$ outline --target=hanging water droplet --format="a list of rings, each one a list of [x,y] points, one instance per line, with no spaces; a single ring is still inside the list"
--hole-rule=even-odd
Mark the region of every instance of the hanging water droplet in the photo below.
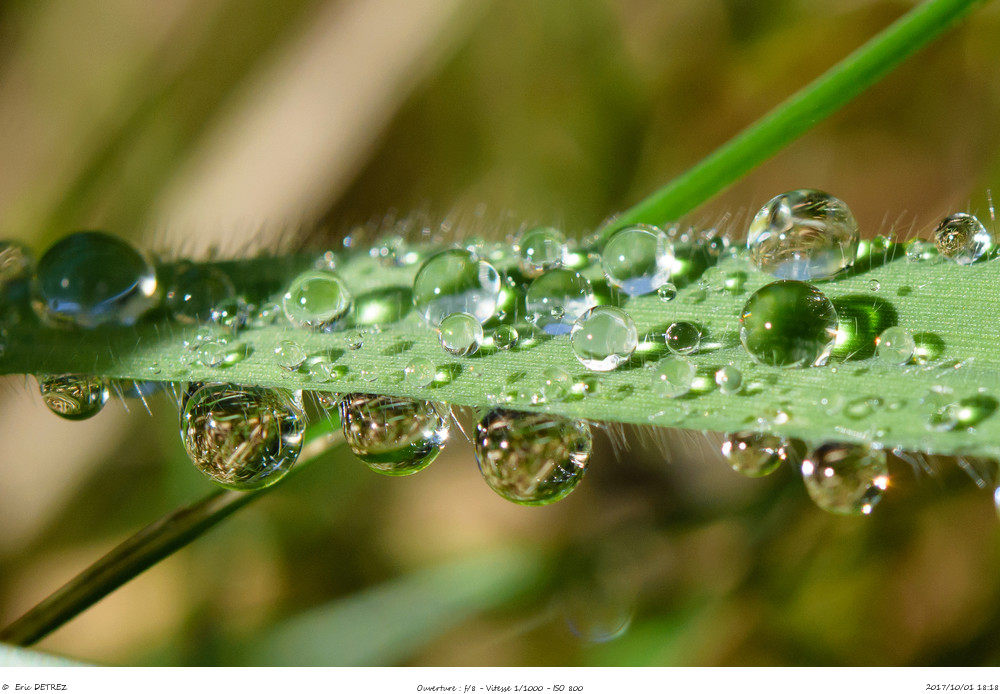
[[[869,291],[874,292],[878,292],[881,287],[880,281],[877,279],[870,279],[868,285]]]
[[[680,397],[690,392],[696,373],[696,368],[690,361],[683,357],[677,356],[668,356],[658,362],[653,369],[653,379],[652,386],[654,394],[661,397],[672,398]]]
[[[561,402],[566,400],[571,393],[573,384],[570,374],[564,369],[560,367],[554,366],[543,369],[542,376],[542,382],[540,392],[543,399],[547,402]]]
[[[438,328],[439,340],[441,345],[445,351],[454,356],[462,357],[474,354],[478,351],[484,336],[481,324],[473,315],[466,313],[453,313],[442,319]]]
[[[286,391],[224,384],[202,386],[188,397],[182,411],[180,432],[187,454],[198,469],[215,482],[225,487],[238,490],[260,489],[275,483],[288,472],[298,458],[302,446],[305,421],[299,401]]]
[[[420,268],[414,281],[412,293],[414,306],[431,326],[436,327],[444,317],[459,312],[470,313],[481,323],[487,321],[495,312],[500,292],[500,275],[490,263],[480,260],[466,249],[448,249],[440,252],[427,259]]]
[[[528,413],[497,409],[487,414],[478,424],[474,441],[477,461],[481,472],[488,485],[501,496],[513,502],[525,505],[544,505],[560,500],[572,492],[584,475],[592,446],[591,431],[586,422],[539,413]]]
[[[821,508],[832,513],[850,515],[869,514],[874,506],[880,501],[883,491],[888,487],[888,469],[884,451],[860,444],[834,442],[823,444],[811,452],[801,464],[801,470],[807,491],[814,502]]]
[[[834,346],[838,325],[837,312],[829,299],[816,288],[808,283],[792,280],[783,280],[766,285],[755,292],[744,305],[740,319],[740,339],[746,350],[755,361],[766,365],[786,367],[817,366],[825,364]]]
[[[525,299],[528,320],[536,327],[551,335],[568,334],[572,329],[573,323],[588,309],[597,303],[590,281],[571,269],[558,268],[548,271],[534,280],[528,287]]]
[[[878,358],[888,363],[902,365],[908,363],[913,357],[916,350],[916,343],[911,333],[903,327],[893,326],[882,332],[876,340]]]
[[[779,467],[786,457],[785,447],[788,442],[777,435],[749,431],[728,434],[720,449],[734,470],[748,477],[762,477],[772,473]]]
[[[63,418],[70,420],[81,420],[89,418],[97,414],[107,402],[109,395],[106,381],[100,378],[82,375],[65,374],[43,376],[39,378],[39,388],[43,401],[48,409]]]
[[[292,281],[283,297],[283,310],[289,321],[295,326],[323,330],[333,326],[348,313],[351,307],[353,299],[343,280],[335,273],[328,271],[309,270],[300,274]]]
[[[184,263],[175,271],[172,283],[166,294],[165,303],[175,319],[182,323],[194,324],[211,320],[213,307],[236,296],[236,291],[232,281],[224,271],[213,266]]]
[[[305,363],[307,356],[306,352],[297,342],[290,340],[282,340],[274,350],[275,360],[280,367],[289,371],[296,371]]]
[[[761,208],[750,224],[747,241],[751,261],[762,271],[784,279],[805,280],[817,280],[830,277],[851,266],[857,256],[859,240],[858,225],[852,213],[844,202],[824,192],[807,189],[799,189],[776,196]]]
[[[574,353],[581,364],[593,371],[611,371],[631,357],[638,345],[638,334],[634,321],[628,313],[621,309],[611,306],[598,306],[590,309],[578,318],[572,327],[571,340]]]
[[[63,238],[45,252],[38,264],[33,283],[34,300],[33,307],[40,318],[53,325],[93,328],[105,324],[131,325],[159,302],[160,292],[155,271],[146,256],[123,240],[100,232],[78,232]]]
[[[550,269],[561,266],[565,262],[566,250],[566,243],[565,238],[561,231],[552,227],[540,226],[525,231],[518,241],[517,248],[520,268],[526,277],[535,277]]]
[[[933,242],[918,237],[912,239],[905,244],[905,251],[907,260],[911,262],[917,262],[930,260],[938,256],[937,248]]]
[[[344,344],[349,350],[354,351],[361,349],[364,344],[364,332],[354,330],[346,333],[343,337]]]
[[[736,367],[732,365],[728,365],[719,369],[715,374],[715,380],[720,392],[725,395],[731,395],[739,393],[742,389],[743,385],[743,379],[742,372]]]
[[[390,476],[401,476],[415,473],[427,467],[438,455],[449,437],[450,415],[447,407],[441,404],[382,395],[350,394],[343,397],[340,406],[340,414],[345,438],[353,453],[373,471]]]
[[[672,301],[677,295],[677,288],[672,282],[666,282],[657,289],[658,296],[661,301],[666,302]]]
[[[517,345],[519,337],[519,333],[513,326],[507,325],[502,325],[497,327],[493,334],[493,343],[499,350],[509,350],[513,348]]]
[[[687,355],[694,352],[699,348],[701,341],[701,330],[695,325],[689,322],[676,322],[669,326],[664,335],[666,345],[671,353],[678,355]]]
[[[339,407],[340,399],[341,399],[339,394],[322,391],[314,391],[313,394],[317,403],[323,410],[330,411]]]
[[[666,234],[659,228],[641,225],[624,228],[614,233],[605,245],[602,255],[602,269],[610,285],[630,296],[637,296],[652,293],[670,279],[674,261],[674,252],[672,244]]]
[[[972,215],[964,213],[957,213],[946,217],[941,221],[935,230],[933,235],[935,246],[941,255],[962,265],[972,264],[992,247],[992,237],[979,219]]]
[[[404,367],[404,380],[407,385],[423,388],[428,386],[435,380],[436,374],[436,369],[432,361],[424,357],[415,357]]]

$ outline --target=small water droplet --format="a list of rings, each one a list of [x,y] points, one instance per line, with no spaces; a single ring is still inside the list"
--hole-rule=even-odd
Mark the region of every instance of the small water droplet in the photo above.
[[[637,296],[652,293],[670,279],[674,258],[673,246],[665,233],[659,228],[641,225],[624,228],[614,233],[605,244],[602,255],[602,269],[610,285],[630,296]]]
[[[683,357],[677,356],[668,356],[658,362],[653,369],[652,387],[654,394],[660,397],[675,398],[685,395],[690,392],[696,373],[696,368],[690,361]]]
[[[435,380],[436,374],[436,369],[433,363],[428,359],[424,357],[415,357],[408,363],[404,369],[404,380],[407,385],[423,388],[428,386]]]
[[[935,245],[940,255],[962,265],[972,264],[992,247],[992,237],[976,216],[964,213],[957,213],[944,218],[936,228],[933,235]]]
[[[657,294],[660,300],[664,302],[671,302],[677,295],[677,288],[672,282],[666,282],[657,289]]]
[[[735,471],[749,477],[762,477],[773,473],[787,457],[786,449],[787,441],[781,437],[775,435],[750,431],[728,434],[721,447],[721,451]]]
[[[449,436],[450,414],[447,407],[441,404],[382,395],[350,394],[343,397],[340,406],[340,414],[345,438],[353,453],[374,471],[389,476],[401,476],[413,474],[427,467],[442,450]]]
[[[611,306],[598,306],[590,309],[578,318],[572,327],[571,340],[574,353],[581,364],[593,371],[611,371],[631,357],[638,345],[638,334],[634,321],[628,313],[621,309]]]
[[[525,231],[520,238],[517,245],[517,249],[520,268],[526,277],[535,277],[550,269],[561,266],[565,262],[566,250],[566,243],[565,238],[561,231],[552,227],[540,226]]]
[[[324,382],[330,382],[338,380],[347,374],[348,370],[346,366],[341,366],[325,360],[318,360],[309,365],[309,372],[312,377]]]
[[[888,486],[888,469],[884,451],[866,445],[834,442],[824,444],[809,453],[800,466],[807,491],[817,506],[831,513],[850,515],[867,515],[880,500],[883,492]]]
[[[500,275],[492,265],[479,259],[470,251],[463,249],[450,249],[439,252],[427,259],[417,273],[412,290],[413,304],[429,324],[436,327],[446,316],[458,312],[471,314],[481,323],[492,317],[496,309],[500,292]]]
[[[844,202],[824,192],[807,189],[799,189],[776,196],[760,209],[750,224],[747,241],[751,261],[762,271],[783,279],[804,280],[817,280],[830,277],[851,266],[857,256],[859,240],[858,225],[852,213]]]
[[[226,329],[234,335],[244,328],[249,322],[253,308],[242,297],[236,296],[222,301],[213,306],[210,313],[210,318],[212,322]]]
[[[251,319],[251,323],[256,327],[266,327],[274,324],[283,313],[281,305],[276,302],[269,302],[262,305]]]
[[[286,391],[224,384],[213,384],[199,388],[187,398],[181,418],[180,434],[189,457],[198,469],[216,483],[228,488],[240,490],[260,489],[276,482],[289,471],[297,459],[301,450],[305,425],[300,403]]]
[[[453,356],[463,357],[475,354],[479,349],[483,339],[483,329],[476,317],[467,313],[453,313],[442,319],[438,328],[439,340],[443,349]]]
[[[742,372],[736,367],[732,365],[728,365],[719,369],[715,374],[715,380],[720,392],[725,395],[731,395],[739,393],[743,387],[743,379]]]
[[[825,364],[834,346],[839,322],[836,310],[830,300],[815,287],[807,283],[793,280],[781,280],[765,286],[755,292],[744,305],[740,319],[740,339],[746,350],[755,361],[766,365],[786,367],[817,366]]]
[[[517,345],[519,337],[519,333],[513,326],[507,325],[502,325],[497,327],[493,334],[493,343],[499,350],[509,350],[513,348]]]
[[[525,303],[529,321],[536,327],[551,335],[565,334],[570,332],[575,321],[586,311],[597,303],[591,284],[587,279],[575,271],[563,268],[558,268],[548,271],[534,280],[527,289]]]
[[[869,291],[874,292],[878,292],[881,287],[880,281],[877,279],[870,279],[868,285]]]
[[[564,368],[554,366],[543,369],[542,376],[542,381],[540,393],[545,402],[561,402],[566,400],[571,393],[573,384],[570,374]]]
[[[300,274],[293,279],[283,297],[282,307],[285,315],[294,326],[324,330],[333,326],[348,313],[352,305],[353,299],[343,280],[336,273],[328,271],[310,270]]]
[[[72,420],[81,420],[89,418],[101,411],[109,397],[109,391],[105,380],[97,377],[71,374],[43,376],[39,378],[39,389],[44,403],[49,410],[65,419]]]
[[[881,398],[874,396],[866,396],[849,401],[844,405],[843,414],[849,418],[855,420],[860,420],[869,417],[884,405]]]
[[[900,365],[907,364],[913,357],[916,350],[916,343],[911,333],[903,327],[893,326],[882,332],[876,340],[878,358],[886,363]]]
[[[343,337],[344,344],[349,350],[354,351],[361,349],[364,345],[364,332],[354,330],[346,333]]]
[[[693,353],[699,348],[701,341],[701,331],[695,324],[688,322],[676,322],[669,326],[664,335],[666,345],[671,353],[678,355],[687,355]]]
[[[912,262],[917,262],[931,260],[938,256],[937,248],[933,242],[922,238],[917,237],[912,239],[905,244],[905,252],[907,261]]]
[[[305,350],[296,342],[291,340],[282,340],[274,351],[276,363],[282,368],[289,371],[296,371],[305,363],[307,356]]]
[[[539,413],[528,413],[497,409],[487,414],[478,424],[474,440],[477,462],[487,484],[502,497],[522,505],[542,505],[552,503],[565,497],[577,486],[585,473],[592,446],[590,427],[586,422]]]
[[[226,273],[220,269],[212,266],[184,263],[176,270],[171,286],[165,297],[165,303],[175,319],[185,324],[194,324],[211,320],[213,307],[236,296],[236,291],[232,281]]]

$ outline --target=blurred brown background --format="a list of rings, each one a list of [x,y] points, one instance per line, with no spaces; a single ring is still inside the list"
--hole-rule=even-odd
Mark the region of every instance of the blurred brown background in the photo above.
[[[523,0],[172,0],[168,2],[21,0],[0,6],[0,234],[43,250],[54,238],[83,227],[105,228],[169,255],[269,248],[302,234],[332,243],[354,223],[411,213],[479,215],[476,233],[502,236],[523,220],[556,223],[579,236],[681,172],[910,8],[912,2],[788,0],[564,0],[542,3]],[[825,665],[996,664],[1000,661],[997,521],[990,496],[948,460],[929,478],[895,461],[896,486],[871,519],[837,519],[814,508],[789,469],[768,480],[744,480],[724,466],[712,436],[626,430],[600,434],[587,479],[570,498],[547,509],[521,508],[503,501],[482,484],[468,443],[458,434],[434,465],[411,479],[379,478],[347,454],[330,457],[124,588],[39,645],[82,660],[121,664],[646,665]],[[960,209],[986,213],[986,191],[998,178],[1000,128],[1000,10],[989,5],[848,107],[691,216],[691,223],[722,223],[738,238],[748,215],[779,191],[801,187],[823,188],[849,202],[866,233],[926,233],[943,214]],[[59,421],[42,407],[32,379],[8,379],[0,397],[0,622],[9,622],[131,532],[210,489],[183,456],[171,402],[113,404],[85,424]]]

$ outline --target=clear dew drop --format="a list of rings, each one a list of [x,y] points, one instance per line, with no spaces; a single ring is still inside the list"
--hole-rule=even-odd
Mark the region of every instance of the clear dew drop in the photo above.
[[[547,402],[561,402],[567,400],[571,394],[573,385],[572,378],[568,371],[560,367],[552,366],[543,370],[542,375],[540,391],[543,400]]]
[[[557,268],[548,271],[534,280],[527,289],[525,300],[528,320],[536,327],[551,335],[567,334],[571,331],[574,323],[584,312],[597,304],[591,283],[579,273],[565,268]]]
[[[844,202],[824,192],[808,189],[799,189],[777,196],[764,205],[753,218],[748,231],[747,246],[751,260],[758,269],[783,279],[804,280],[818,280],[830,277],[851,266],[857,256],[859,241],[858,225],[852,213]]]
[[[666,345],[670,352],[677,355],[687,355],[695,352],[699,348],[701,341],[701,331],[695,324],[688,322],[676,322],[669,326],[664,335]]]
[[[294,326],[323,330],[333,326],[348,313],[352,306],[353,298],[345,283],[339,275],[331,271],[309,270],[298,275],[291,283],[283,296],[282,305],[285,316]]]
[[[89,418],[101,411],[110,396],[105,379],[84,375],[64,374],[43,376],[39,378],[39,389],[44,403],[49,410],[65,419],[72,420],[81,420]]]
[[[497,409],[487,414],[477,425],[474,442],[477,461],[484,479],[495,492],[506,499],[522,505],[544,505],[560,500],[572,492],[581,480],[586,470],[592,446],[592,438],[589,425],[585,422],[539,413],[528,413]]]
[[[938,257],[938,251],[934,242],[921,238],[917,237],[908,241],[905,245],[905,255],[908,262],[918,262],[931,260]]]
[[[451,355],[461,357],[473,355],[478,351],[482,343],[484,335],[481,323],[473,315],[466,313],[453,313],[442,319],[438,328],[439,341],[443,349]]]
[[[344,396],[340,404],[340,413],[345,439],[354,454],[375,472],[390,476],[401,476],[413,474],[427,467],[438,455],[448,439],[450,426],[450,413],[448,407],[435,403],[383,395],[351,394]]]
[[[877,350],[877,355],[880,360],[890,364],[899,365],[906,364],[912,360],[916,351],[916,343],[911,333],[907,329],[897,326],[893,326],[882,332],[876,340]]]
[[[677,297],[677,288],[672,282],[666,282],[658,287],[657,294],[660,300],[666,303],[671,301]]]
[[[750,431],[727,434],[720,451],[726,458],[733,470],[748,477],[762,477],[775,472],[788,455],[786,448],[789,443],[780,436]]]
[[[404,367],[404,381],[407,385],[421,388],[425,388],[435,381],[436,373],[436,369],[432,361],[424,357],[415,357]]]
[[[817,366],[825,364],[834,346],[839,322],[836,310],[828,298],[815,287],[805,282],[793,280],[780,280],[763,287],[752,294],[744,306],[740,318],[740,339],[745,349],[756,362],[770,366],[791,367]]]
[[[692,362],[683,357],[677,356],[668,356],[656,363],[652,371],[652,388],[655,395],[667,398],[677,398],[688,394],[691,390],[697,370]]]
[[[610,285],[630,296],[638,296],[658,291],[659,287],[670,280],[674,262],[674,249],[664,230],[654,227],[637,225],[618,230],[607,240],[602,255],[602,270]]]
[[[232,281],[226,273],[217,267],[184,263],[175,272],[170,286],[165,297],[165,304],[176,321],[187,324],[196,324],[211,320],[213,308],[225,301],[235,298],[236,291]]]
[[[867,515],[880,500],[883,492],[888,486],[888,468],[884,451],[861,444],[832,442],[824,444],[809,453],[801,465],[802,476],[808,493],[817,506],[831,513],[847,515]]]
[[[574,353],[581,364],[593,371],[611,371],[630,358],[638,346],[638,335],[636,326],[630,315],[623,310],[612,306],[598,306],[590,309],[578,318],[574,324],[571,333],[571,342]]]
[[[296,462],[302,447],[305,421],[299,400],[286,391],[224,384],[212,384],[199,388],[187,397],[181,417],[180,433],[186,450],[195,467],[217,484],[236,490],[251,490],[266,487],[280,480]]]
[[[275,360],[280,367],[288,371],[297,371],[306,361],[307,355],[304,349],[296,342],[292,340],[282,340],[274,350]]]
[[[526,277],[536,277],[547,270],[564,265],[567,249],[565,238],[561,231],[553,227],[539,226],[528,230],[523,233],[517,243],[517,250],[520,268]]]
[[[992,236],[976,216],[964,213],[957,213],[945,217],[936,228],[933,234],[935,247],[940,255],[962,265],[971,264],[984,255],[992,246]]]
[[[39,261],[33,281],[33,306],[39,317],[48,324],[69,327],[92,328],[107,324],[131,325],[160,302],[160,290],[154,268],[145,255],[123,240],[101,232],[87,231],[70,234],[49,248]]]
[[[346,333],[342,338],[345,346],[348,350],[355,351],[361,349],[364,345],[364,333],[360,331],[354,330]]]
[[[493,316],[499,299],[501,282],[499,273],[492,265],[479,259],[470,251],[463,249],[448,249],[433,255],[423,263],[415,278],[412,291],[414,306],[429,324],[436,327],[446,316],[458,312],[472,314],[481,324]]]
[[[869,291],[874,292],[878,292],[881,288],[881,282],[877,279],[870,279],[868,285]]]
[[[502,325],[497,327],[492,336],[494,346],[501,350],[508,350],[512,349],[518,344],[519,336],[517,329],[509,325]]]
[[[725,395],[732,395],[737,394],[743,389],[743,376],[741,371],[736,367],[732,365],[728,365],[719,369],[715,374],[715,380],[720,392]]]
[[[236,296],[221,301],[211,308],[210,320],[217,325],[226,329],[233,335],[244,329],[249,322],[254,309],[243,297]]]

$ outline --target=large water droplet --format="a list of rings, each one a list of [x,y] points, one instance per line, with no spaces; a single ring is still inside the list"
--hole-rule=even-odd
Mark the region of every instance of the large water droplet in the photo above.
[[[310,270],[300,274],[292,281],[283,297],[283,310],[289,321],[295,326],[317,329],[328,329],[346,315],[352,304],[352,297],[343,280],[335,273],[327,271]]]
[[[696,373],[696,368],[689,360],[678,356],[668,356],[657,363],[653,370],[653,379],[652,386],[654,394],[661,397],[674,398],[680,397],[690,392]]]
[[[812,499],[820,508],[833,513],[850,515],[869,514],[874,506],[880,501],[882,493],[888,486],[888,469],[884,451],[860,444],[834,442],[824,444],[809,453],[800,466],[807,491]]]
[[[740,336],[742,344],[755,361],[771,366],[794,367],[825,364],[834,346],[838,325],[837,312],[828,298],[815,287],[807,283],[793,280],[782,280],[767,285],[755,292],[744,305],[740,319]]]
[[[552,503],[565,497],[577,486],[585,473],[592,446],[590,427],[586,422],[538,413],[527,413],[497,409],[487,414],[477,426],[474,443],[480,471],[488,485],[501,496],[513,502],[525,505],[542,505]]]
[[[175,319],[182,323],[193,324],[207,321],[211,318],[213,308],[222,303],[235,297],[236,293],[233,283],[225,272],[216,267],[186,263],[181,266],[175,271],[173,280],[165,298],[166,305]]]
[[[916,350],[916,343],[911,333],[903,327],[893,326],[882,332],[876,340],[878,359],[891,364],[906,364],[912,359]]]
[[[496,309],[500,291],[500,275],[490,263],[480,260],[466,249],[450,249],[439,252],[427,259],[420,268],[414,281],[412,299],[415,307],[432,326],[437,326],[444,317],[457,312],[469,313],[482,323],[492,317]]]
[[[564,262],[566,254],[566,243],[565,238],[561,231],[552,227],[540,226],[525,231],[518,241],[517,248],[520,268],[526,277],[535,277],[550,269],[561,266]]]
[[[71,234],[54,244],[39,260],[34,279],[34,308],[41,318],[50,324],[91,328],[104,324],[132,325],[159,302],[159,289],[155,271],[147,257],[122,239],[99,232],[90,231]]]
[[[777,435],[747,431],[727,435],[720,449],[734,470],[748,477],[761,477],[772,473],[779,467],[786,457],[785,447],[788,443]]]
[[[752,221],[748,231],[747,246],[752,261],[760,270],[784,279],[813,280],[828,278],[851,266],[857,255],[859,241],[858,226],[854,216],[844,202],[824,192],[806,188],[785,193],[774,198],[761,208]]]
[[[266,487],[276,482],[288,472],[298,458],[302,446],[305,423],[300,403],[286,391],[222,384],[201,387],[188,397],[181,418],[181,436],[188,455],[197,468],[216,483],[232,489],[249,490]]]
[[[453,313],[442,319],[438,328],[440,343],[443,349],[454,356],[470,356],[478,351],[484,336],[482,326],[475,316],[467,313]]]
[[[450,415],[447,407],[437,403],[406,399],[384,395],[350,394],[343,397],[340,406],[340,414],[345,438],[353,453],[375,472],[391,476],[402,476],[415,473],[427,467],[438,455],[447,441],[449,433]]]
[[[590,309],[577,319],[572,329],[571,340],[574,353],[581,364],[593,371],[611,371],[629,359],[638,346],[638,334],[634,321],[628,313],[621,309],[611,306],[598,306]]]
[[[638,225],[624,228],[614,233],[605,245],[602,255],[602,269],[610,285],[630,296],[637,296],[651,293],[657,290],[670,279],[674,260],[673,246],[665,233],[660,228]]]
[[[700,345],[701,341],[701,330],[695,325],[689,322],[678,322],[670,325],[664,335],[666,345],[671,353],[679,355],[685,355],[690,354],[696,351]]]
[[[589,308],[595,306],[597,302],[589,280],[573,270],[557,268],[547,272],[534,280],[528,288],[525,301],[529,322],[553,336],[570,332],[575,321]]]
[[[43,401],[50,411],[68,420],[82,420],[94,416],[103,408],[109,397],[106,381],[100,378],[82,375],[65,374],[43,376],[39,378],[39,388]]]
[[[977,260],[992,246],[992,237],[977,217],[964,213],[956,213],[943,219],[936,228],[933,235],[935,246],[941,255],[963,265],[969,264]]]

